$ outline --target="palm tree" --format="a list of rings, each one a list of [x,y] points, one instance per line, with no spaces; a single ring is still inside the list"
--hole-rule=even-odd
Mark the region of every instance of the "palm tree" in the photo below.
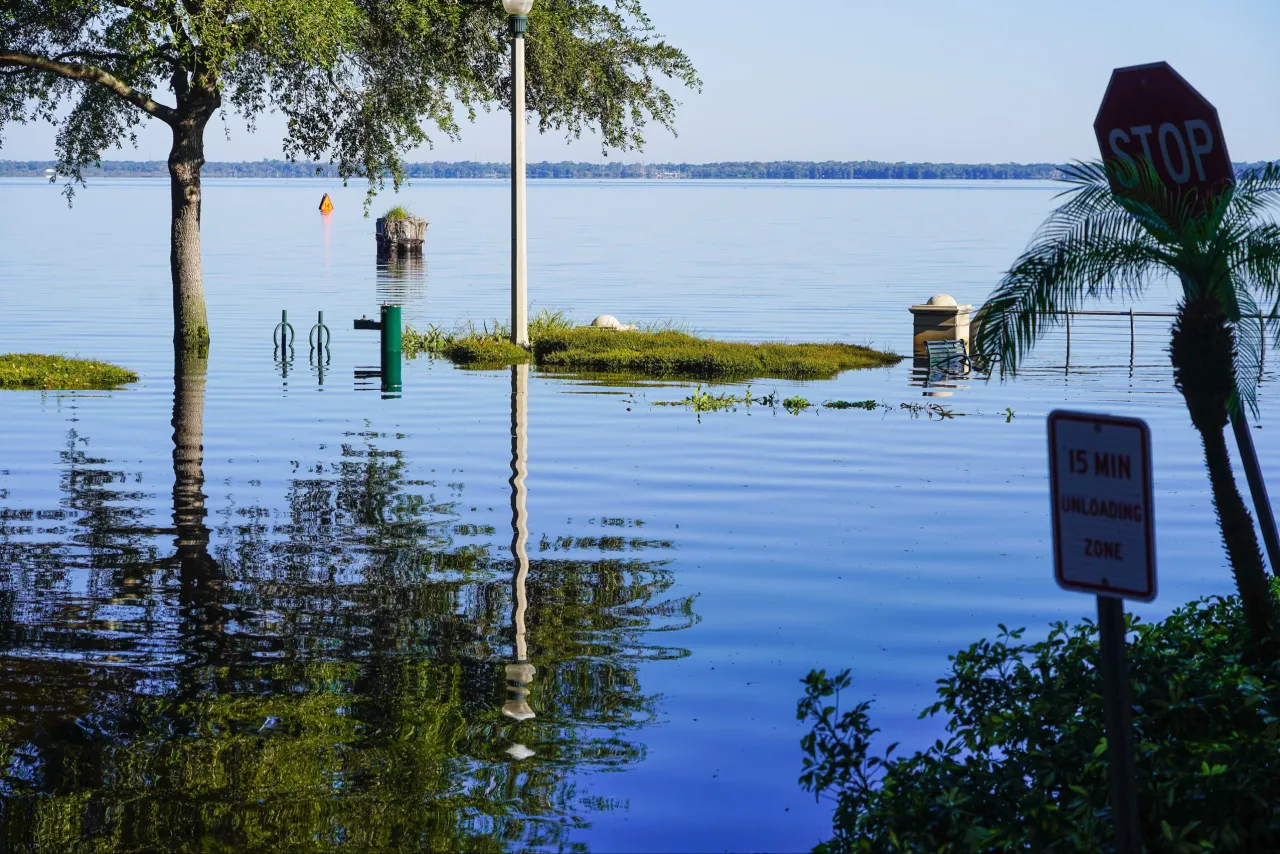
[[[1224,430],[1231,413],[1245,406],[1256,413],[1256,386],[1264,337],[1280,325],[1280,227],[1266,214],[1280,198],[1280,169],[1275,165],[1243,174],[1236,183],[1211,196],[1173,192],[1164,185],[1149,161],[1079,163],[1065,169],[1065,201],[1041,226],[1029,247],[1004,276],[981,312],[973,351],[1000,364],[1002,372],[1014,372],[1037,341],[1060,323],[1065,311],[1079,309],[1086,300],[1138,296],[1154,281],[1180,279],[1183,291],[1171,332],[1170,354],[1175,381],[1201,439],[1222,537],[1249,625],[1258,638],[1270,637],[1276,628],[1276,612],[1252,518],[1234,481]]]

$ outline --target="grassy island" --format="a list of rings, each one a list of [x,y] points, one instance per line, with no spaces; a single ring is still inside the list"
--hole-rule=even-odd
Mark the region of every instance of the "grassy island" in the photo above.
[[[36,354],[0,354],[0,389],[19,390],[64,390],[109,389],[137,381],[137,373],[104,362]]]
[[[699,337],[680,329],[659,325],[628,331],[574,325],[563,312],[543,312],[530,320],[530,352],[511,344],[504,326],[468,327],[449,333],[433,327],[424,332],[406,328],[403,335],[403,350],[408,357],[424,354],[441,357],[461,366],[488,368],[532,361],[540,369],[578,373],[626,375],[648,378],[683,378],[708,380],[783,379],[829,379],[846,370],[890,366],[900,361],[900,356],[857,345],[833,343],[759,343],[728,342]]]

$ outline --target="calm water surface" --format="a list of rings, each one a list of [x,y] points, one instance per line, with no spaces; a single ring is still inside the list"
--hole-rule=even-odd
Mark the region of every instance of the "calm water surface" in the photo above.
[[[0,351],[62,352],[112,360],[138,370],[142,381],[119,392],[0,394],[0,832],[8,849],[366,849],[799,850],[827,835],[830,811],[797,788],[800,678],[812,667],[851,668],[886,738],[918,746],[940,734],[940,722],[916,720],[951,652],[1007,623],[1042,633],[1048,621],[1091,615],[1093,600],[1057,591],[1051,579],[1044,416],[1058,405],[1147,417],[1154,429],[1161,598],[1137,611],[1153,618],[1194,597],[1230,591],[1194,435],[1168,378],[1161,321],[1140,321],[1131,366],[1128,320],[1079,323],[1068,372],[1063,338],[1048,340],[1034,368],[1012,383],[970,381],[929,398],[905,365],[814,383],[757,382],[756,393],[886,402],[891,410],[694,412],[652,404],[688,395],[684,384],[635,388],[508,371],[467,372],[421,358],[405,364],[403,395],[386,398],[355,372],[377,363],[377,333],[352,330],[350,321],[395,300],[415,326],[506,316],[507,187],[499,182],[422,183],[400,199],[432,222],[424,263],[378,269],[361,190],[316,182],[208,182],[203,252],[213,340],[209,360],[173,364],[167,257],[167,186],[157,181],[99,181],[67,207],[56,188],[38,181],[0,180]],[[537,306],[639,321],[673,319],[726,339],[848,340],[906,351],[911,333],[907,306],[941,290],[978,304],[1052,204],[1053,187],[1021,183],[536,183],[530,189],[532,298]],[[303,341],[318,310],[333,328],[332,362],[272,358],[271,331],[286,308]],[[1264,381],[1258,447],[1265,470],[1280,473],[1280,443],[1271,439],[1274,399]],[[914,417],[901,403],[944,404],[956,418]],[[1171,308],[1173,292],[1158,287],[1141,308]],[[327,223],[315,210],[325,190],[338,207]]]

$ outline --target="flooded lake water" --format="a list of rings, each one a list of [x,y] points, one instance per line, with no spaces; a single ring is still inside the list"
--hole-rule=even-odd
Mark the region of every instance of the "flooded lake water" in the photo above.
[[[421,182],[398,199],[431,222],[424,263],[378,269],[361,189],[322,182],[208,181],[203,259],[213,341],[208,360],[173,364],[165,183],[101,179],[67,206],[56,188],[39,181],[0,180],[0,352],[59,352],[109,360],[138,371],[141,382],[113,393],[0,393],[0,837],[6,850],[799,850],[829,836],[830,807],[798,789],[801,679],[811,668],[850,668],[886,739],[916,747],[940,735],[941,721],[917,721],[953,651],[1008,624],[1041,635],[1050,621],[1093,616],[1093,600],[1056,589],[1052,577],[1044,416],[1058,406],[1144,417],[1153,425],[1160,598],[1135,610],[1155,618],[1193,597],[1231,592],[1196,438],[1168,376],[1166,319],[1138,319],[1132,361],[1128,319],[1098,318],[1076,324],[1069,370],[1062,336],[1048,341],[1031,369],[1012,382],[969,380],[928,397],[905,364],[812,383],[755,382],[754,393],[887,403],[879,411],[754,408],[704,414],[652,404],[687,397],[693,383],[628,387],[515,371],[467,371],[420,357],[405,364],[403,393],[386,397],[356,371],[378,364],[378,333],[353,330],[352,320],[399,301],[413,326],[506,317],[509,190],[500,182]],[[529,188],[532,307],[565,308],[583,322],[605,312],[627,321],[679,320],[705,334],[740,340],[839,340],[909,351],[912,305],[940,291],[978,305],[1053,204],[1054,186],[1018,183],[580,182],[536,182]],[[278,362],[270,340],[283,308],[304,342],[318,310],[334,331],[330,363],[312,365],[305,342]],[[1256,442],[1265,472],[1280,478],[1268,365]],[[1174,293],[1159,286],[1139,308],[1170,309]],[[950,419],[901,408],[931,402],[949,409]],[[327,190],[338,208],[326,222],[315,209]]]

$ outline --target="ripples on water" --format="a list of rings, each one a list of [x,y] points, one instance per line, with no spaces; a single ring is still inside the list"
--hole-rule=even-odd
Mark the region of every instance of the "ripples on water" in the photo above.
[[[938,734],[937,722],[915,720],[951,652],[1007,622],[1041,631],[1049,620],[1090,615],[1092,601],[1056,590],[1051,579],[1043,415],[1058,405],[1143,416],[1154,425],[1161,599],[1138,612],[1155,617],[1194,596],[1230,591],[1194,437],[1167,377],[1164,321],[1139,320],[1131,365],[1128,319],[1078,320],[1068,372],[1062,336],[1047,341],[1034,367],[1013,383],[974,381],[921,390],[906,365],[815,383],[757,383],[755,392],[888,403],[891,410],[694,412],[649,404],[687,396],[686,387],[621,388],[536,374],[527,380],[527,414],[517,403],[522,380],[508,371],[470,372],[420,359],[406,364],[403,395],[386,399],[354,372],[377,362],[377,334],[351,330],[351,320],[398,301],[415,326],[506,315],[506,188],[500,183],[423,183],[405,192],[409,206],[432,221],[425,262],[378,268],[360,191],[310,182],[210,182],[205,213],[205,264],[214,343],[208,363],[172,364],[164,184],[99,181],[68,212],[55,187],[15,179],[0,184],[0,351],[60,351],[113,360],[140,371],[142,382],[118,392],[0,395],[0,607],[5,669],[0,691],[4,847],[99,850],[180,847],[682,850],[801,849],[825,836],[830,813],[798,790],[797,680],[811,667],[851,667],[887,737],[915,745]],[[723,338],[860,341],[905,350],[911,339],[907,306],[941,290],[977,304],[1052,204],[1052,187],[1021,184],[537,183],[530,197],[534,305],[641,321],[674,319]],[[334,330],[332,361],[320,369],[303,346],[277,364],[269,340],[283,308],[304,339],[318,310]],[[1280,470],[1266,382],[1258,451],[1269,474]],[[933,401],[956,418],[914,417],[899,404]],[[325,190],[339,207],[327,224],[314,210]],[[1171,292],[1158,287],[1143,308],[1171,308]]]

